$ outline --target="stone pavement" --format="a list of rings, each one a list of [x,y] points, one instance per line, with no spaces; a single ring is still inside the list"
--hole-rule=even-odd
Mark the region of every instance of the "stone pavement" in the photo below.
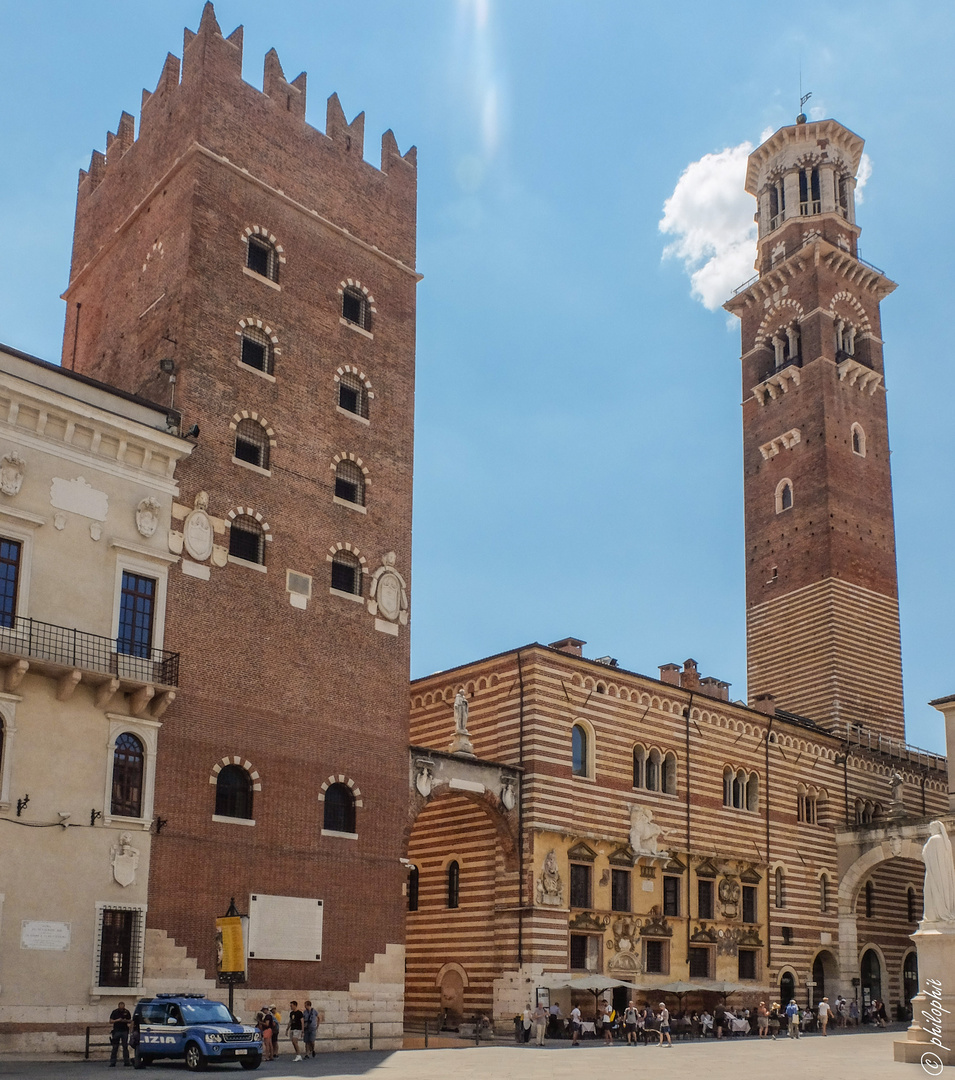
[[[922,1080],[931,1073],[919,1066],[893,1062],[893,1041],[905,1036],[903,1027],[888,1031],[840,1033],[825,1039],[817,1035],[794,1040],[731,1039],[676,1043],[672,1049],[661,1049],[654,1045],[631,1047],[619,1044],[609,1047],[592,1041],[574,1049],[564,1040],[540,1048],[502,1043],[468,1048],[322,1054],[305,1062],[292,1062],[290,1053],[248,1075],[276,1080],[300,1077],[321,1077],[325,1080],[442,1080],[506,1080],[518,1076],[525,1080],[668,1080],[682,1077],[727,1080],[783,1074],[802,1080]],[[107,1068],[106,1062],[0,1060],[0,1076],[39,1080],[82,1080],[99,1075]],[[148,1080],[161,1080],[185,1074],[180,1062],[157,1062],[143,1072],[108,1073],[112,1076],[136,1076]],[[240,1068],[217,1067],[208,1077],[246,1075]]]

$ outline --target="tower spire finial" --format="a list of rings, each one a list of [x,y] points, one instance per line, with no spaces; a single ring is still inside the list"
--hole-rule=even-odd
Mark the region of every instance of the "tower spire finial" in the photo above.
[[[803,110],[805,105],[812,96],[812,91],[803,94],[802,89],[802,79],[801,62],[800,64],[799,82],[800,96],[800,111],[796,121],[798,125],[807,123],[807,118]]]

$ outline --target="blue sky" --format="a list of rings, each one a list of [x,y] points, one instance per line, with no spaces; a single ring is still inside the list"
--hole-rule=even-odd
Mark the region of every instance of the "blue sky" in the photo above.
[[[380,132],[393,127],[402,151],[416,143],[419,163],[419,329],[413,582],[413,675],[421,675],[535,640],[580,636],[589,656],[613,655],[622,666],[655,675],[657,665],[695,657],[703,673],[731,681],[733,698],[745,695],[739,336],[717,301],[751,273],[752,258],[737,248],[753,204],[739,194],[741,147],[796,117],[801,72],[813,117],[833,116],[866,139],[871,171],[859,210],[862,254],[901,285],[883,306],[899,564],[909,741],[941,750],[942,717],[924,703],[954,691],[951,549],[955,455],[950,429],[953,115],[953,6],[947,3],[802,3],[796,9],[753,3],[469,0],[331,2],[221,0],[216,9],[223,32],[245,25],[245,78],[261,86],[262,57],[274,45],[289,77],[309,71],[309,122],[322,129],[326,96],[337,91],[348,118],[366,110],[366,157],[375,162]],[[138,116],[141,89],[155,87],[166,51],[181,54],[182,27],[199,25],[199,1],[0,0],[4,63],[0,102],[5,162],[0,190],[8,256],[0,261],[0,341],[50,360],[59,357],[76,177],[125,109]],[[660,232],[665,205],[689,165],[706,158],[687,178],[668,218],[676,231]],[[702,299],[688,276],[710,257]],[[682,239],[689,263],[664,249]]]

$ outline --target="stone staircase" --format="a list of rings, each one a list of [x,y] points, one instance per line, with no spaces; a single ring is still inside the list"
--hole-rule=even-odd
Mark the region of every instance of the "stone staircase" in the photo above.
[[[146,928],[144,943],[143,987],[148,994],[186,992],[208,994],[216,990],[216,981],[205,977],[205,971],[199,968],[196,960],[188,956],[186,947],[178,945],[164,930]]]

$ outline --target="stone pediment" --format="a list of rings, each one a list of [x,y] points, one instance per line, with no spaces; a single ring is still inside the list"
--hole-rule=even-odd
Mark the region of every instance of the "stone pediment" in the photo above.
[[[718,940],[718,936],[715,930],[711,927],[708,928],[705,923],[701,923],[690,937],[690,942],[715,944]]]
[[[654,911],[644,922],[640,929],[641,936],[666,937],[672,936],[673,931],[665,917]]]
[[[586,930],[603,931],[609,923],[609,916],[598,916],[591,912],[584,912],[569,920],[569,928],[572,930]]]
[[[567,853],[568,859],[572,862],[586,862],[593,863],[597,857],[597,853],[584,842],[581,841],[570,848]]]
[[[761,948],[763,944],[757,928],[752,926],[752,928],[741,930],[738,939],[738,944],[742,946],[755,947]]]
[[[760,883],[762,879],[759,873],[751,866],[747,866],[739,875],[741,883],[748,885],[756,885]]]
[[[683,874],[686,870],[686,866],[675,856],[671,856],[670,860],[663,868],[663,872],[666,874]]]
[[[615,850],[609,855],[608,860],[611,865],[631,868],[634,864],[635,854],[631,846],[628,844]]]
[[[718,873],[717,868],[711,860],[706,859],[697,865],[696,870],[697,877],[707,878],[711,878],[715,879]]]

